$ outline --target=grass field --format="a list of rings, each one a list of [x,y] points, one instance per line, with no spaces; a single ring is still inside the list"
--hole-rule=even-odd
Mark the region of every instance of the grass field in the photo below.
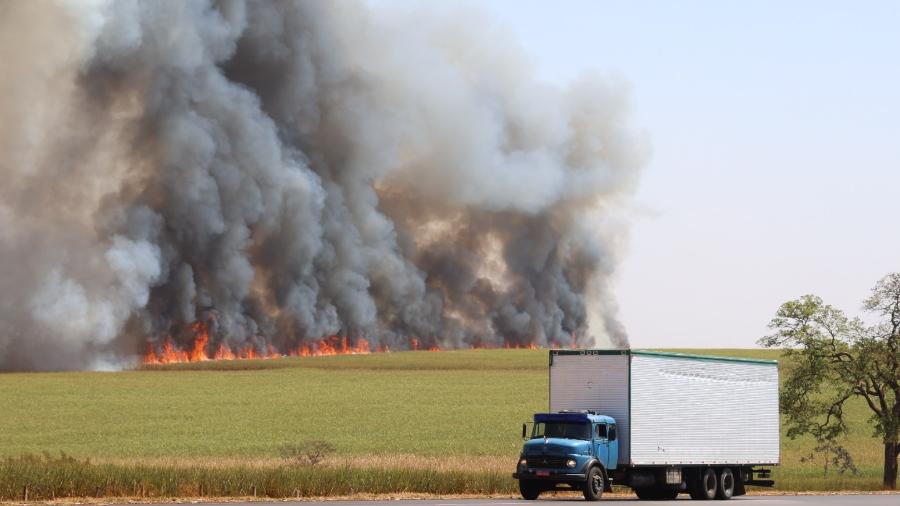
[[[344,484],[357,492],[401,491],[435,493],[463,490],[467,493],[513,493],[515,484],[509,476],[520,448],[520,424],[547,407],[547,350],[469,350],[434,353],[422,352],[189,364],[115,373],[29,373],[0,375],[0,457],[7,457],[0,473],[0,499],[20,498],[23,489],[49,468],[89,486],[77,493],[74,480],[68,487],[43,490],[31,483],[33,497],[86,494],[169,496],[170,495],[248,495],[252,484],[262,496],[343,495],[346,487],[315,489],[311,484],[363,469],[370,482],[357,477]],[[853,404],[849,413],[854,435],[847,443],[861,471],[859,476],[823,475],[823,463],[799,463],[812,447],[810,440],[782,441],[782,464],[775,477],[780,489],[794,490],[877,489],[880,484],[881,447],[866,424],[868,416],[862,404]],[[278,453],[283,446],[312,440],[327,441],[336,450],[315,468],[290,466]],[[676,350],[721,355],[777,359],[778,352],[762,350]],[[64,452],[78,459],[91,459],[91,465],[66,459],[8,460],[17,456]],[[140,484],[140,477],[156,477],[157,482]],[[260,483],[269,483],[268,488],[246,481],[247,476]]]

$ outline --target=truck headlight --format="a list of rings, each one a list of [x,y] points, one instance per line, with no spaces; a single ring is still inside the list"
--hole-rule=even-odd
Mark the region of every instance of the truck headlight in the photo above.
[[[566,466],[569,468],[575,468],[577,463],[575,459],[568,459],[566,462]]]
[[[522,467],[526,467],[527,465],[527,460],[524,458],[522,458],[519,462],[519,466]]]

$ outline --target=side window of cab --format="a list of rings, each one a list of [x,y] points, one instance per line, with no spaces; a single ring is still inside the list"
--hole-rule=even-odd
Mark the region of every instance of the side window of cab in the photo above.
[[[596,426],[595,437],[598,439],[606,439],[608,436],[608,428],[607,424],[597,424]]]

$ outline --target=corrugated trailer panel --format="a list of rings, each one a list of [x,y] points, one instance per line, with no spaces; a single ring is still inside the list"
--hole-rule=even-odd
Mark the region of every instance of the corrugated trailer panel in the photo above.
[[[634,465],[685,464],[778,464],[779,456],[778,373],[776,364],[693,358],[635,351],[631,358],[631,434],[630,463]]]
[[[587,350],[583,352],[566,351],[558,353],[551,352],[552,362],[550,369],[550,411],[590,409],[616,419],[619,433],[619,463],[627,464],[629,451],[628,388],[628,356],[623,352],[610,353]]]

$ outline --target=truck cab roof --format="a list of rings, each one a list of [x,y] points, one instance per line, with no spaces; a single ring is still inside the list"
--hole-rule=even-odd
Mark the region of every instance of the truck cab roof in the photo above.
[[[576,411],[567,410],[553,413],[538,413],[534,414],[534,423],[557,422],[582,423],[599,423],[614,424],[616,423],[614,418],[591,411],[584,410]]]

